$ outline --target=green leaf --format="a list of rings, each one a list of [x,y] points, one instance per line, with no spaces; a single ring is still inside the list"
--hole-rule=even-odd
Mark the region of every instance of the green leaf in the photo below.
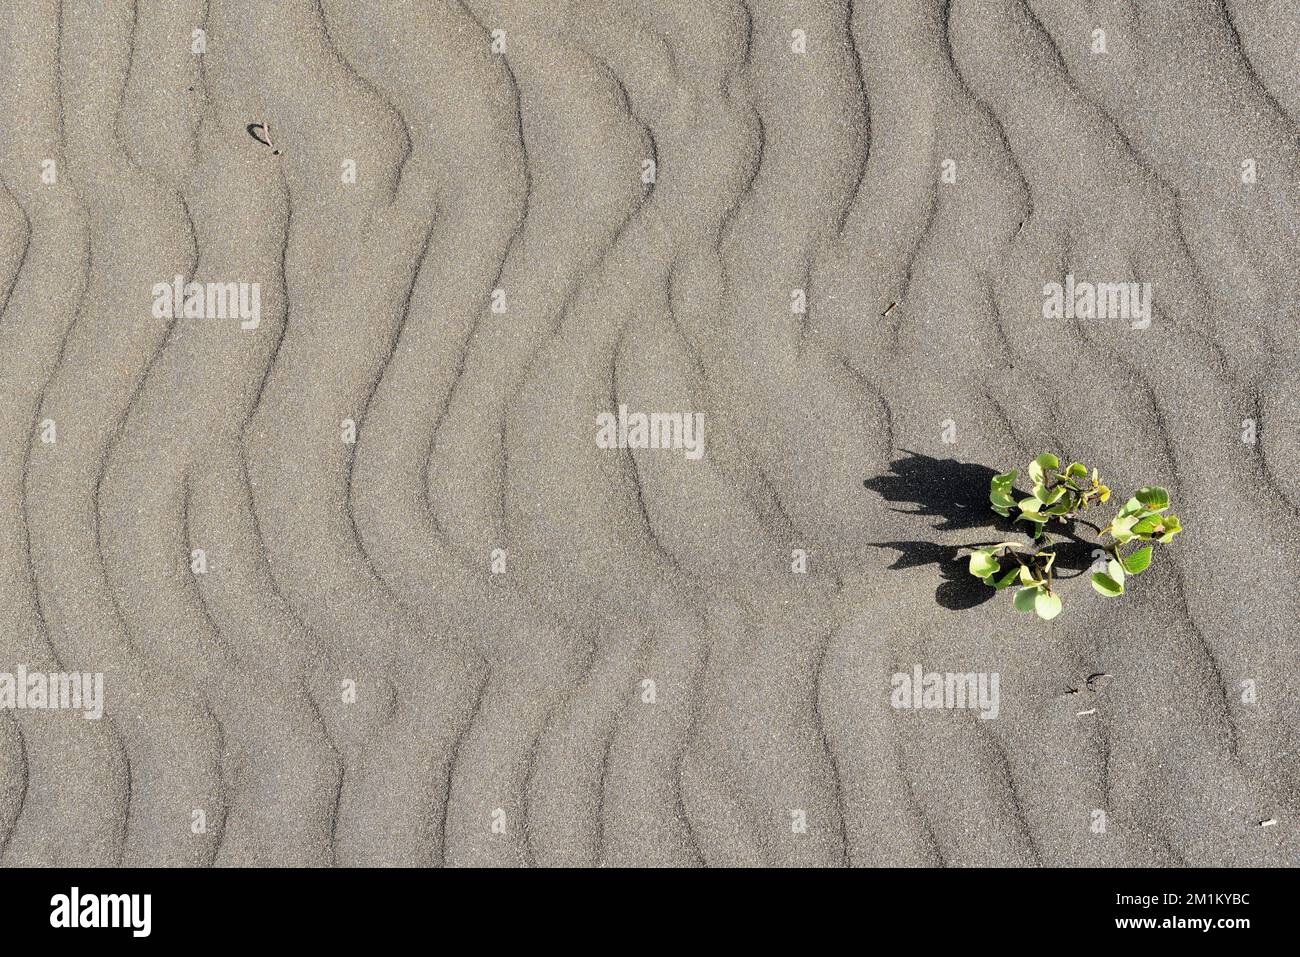
[[[1147,508],[1159,511],[1169,507],[1169,495],[1165,489],[1157,486],[1148,486],[1138,490],[1134,497]]]
[[[1034,523],[1040,527],[1048,521],[1049,516],[1040,514],[1036,512],[1023,512],[1013,521],[1025,521]]]
[[[1125,572],[1120,562],[1114,559],[1110,559],[1107,563],[1107,575],[1112,579],[1122,585],[1125,578]]]
[[[1009,494],[1000,490],[996,490],[990,493],[989,500],[993,505],[1008,508],[1015,504],[1015,499]]]
[[[1017,503],[1022,512],[1033,512],[1035,513],[1039,511],[1042,503],[1036,497],[1028,497],[1021,500]]]
[[[1123,559],[1124,570],[1129,574],[1136,575],[1147,569],[1151,561],[1153,548],[1149,545],[1135,551]]]
[[[1040,590],[1034,601],[1034,610],[1041,619],[1049,621],[1061,613],[1061,600],[1057,595],[1049,593],[1045,590]]]
[[[1111,524],[1110,527],[1111,533],[1117,536],[1121,534],[1126,534],[1130,532],[1138,520],[1136,516],[1120,514]]]
[[[1165,532],[1157,539],[1162,543],[1167,543],[1178,533],[1183,529],[1177,516],[1172,514],[1165,519]]]
[[[1136,535],[1143,537],[1148,537],[1158,531],[1163,531],[1164,525],[1164,521],[1162,517],[1157,514],[1143,518],[1132,527],[1132,532]]]
[[[996,504],[991,506],[993,511],[1004,517],[1009,517],[1011,511],[1007,508]]]
[[[1035,576],[1033,571],[1030,566],[1022,565],[1017,568],[1021,584],[1027,587],[1032,587],[1038,585],[1039,581]]]
[[[1069,477],[1076,478],[1086,478],[1088,471],[1087,467],[1081,463],[1077,462],[1073,462],[1068,467],[1065,474]]]
[[[1012,470],[1006,473],[1002,473],[994,476],[991,482],[1000,487],[1005,487],[1009,488],[1014,482],[1018,474],[1017,470]]]
[[[1117,597],[1123,593],[1124,589],[1123,585],[1116,581],[1108,575],[1104,573],[1094,573],[1091,577],[1091,581],[1093,588],[1101,594],[1108,597]]]
[[[1050,453],[1043,453],[1037,457],[1034,461],[1042,470],[1059,470],[1060,463],[1058,457]]]
[[[1143,511],[1144,507],[1140,501],[1135,497],[1128,500],[1118,513],[1118,517],[1123,517]]]
[[[981,549],[971,554],[969,562],[969,570],[971,574],[982,579],[999,571],[1001,567],[999,561],[986,550]]]
[[[1020,572],[1021,566],[1014,566],[1005,572],[1001,577],[991,581],[986,577],[985,582],[990,584],[996,589],[1000,590],[1007,587],[1012,584]]]
[[[1048,492],[1046,498],[1040,498],[1049,505],[1054,504],[1060,500],[1067,494],[1067,489],[1063,486],[1058,486]]]
[[[1036,587],[1027,587],[1019,590],[1014,596],[1013,603],[1016,610],[1023,611],[1029,611],[1035,608],[1038,595],[1042,589]]]

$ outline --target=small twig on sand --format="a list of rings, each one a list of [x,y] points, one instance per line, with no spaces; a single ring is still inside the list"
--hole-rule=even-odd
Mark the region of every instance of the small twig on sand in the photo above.
[[[281,151],[273,146],[269,129],[269,122],[265,122],[251,124],[247,127],[248,131],[252,136],[272,149],[273,155],[280,155]],[[263,135],[259,136],[257,133],[259,129]]]

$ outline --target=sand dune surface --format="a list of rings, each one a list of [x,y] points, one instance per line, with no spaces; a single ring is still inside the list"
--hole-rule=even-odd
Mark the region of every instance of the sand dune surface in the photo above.
[[[1300,846],[1300,471],[1298,362],[1300,8],[1276,0],[131,0],[29,0],[0,10],[0,701],[4,676],[84,675],[83,707],[0,706],[0,864],[105,866],[701,866],[1294,865]],[[968,577],[964,547],[1004,533],[986,503],[990,477],[1046,450],[1099,467],[1118,495],[1151,483],[1169,489],[1186,529],[1118,601],[1096,595],[1083,573],[1061,584],[1065,612],[1046,623]],[[894,678],[921,670],[997,679],[984,707],[899,707]],[[1132,289],[1117,315],[1047,315],[1051,283]]]

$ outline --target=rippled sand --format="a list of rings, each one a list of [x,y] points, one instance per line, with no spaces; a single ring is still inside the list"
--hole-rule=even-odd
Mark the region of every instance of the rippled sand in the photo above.
[[[0,861],[6,864],[165,865],[1000,865],[1295,864],[1300,844],[1298,345],[1300,10],[1282,0],[715,0],[193,0],[29,0],[0,13],[0,670],[103,672],[104,719],[56,710],[0,710]],[[1072,586],[1052,624],[1014,614],[1008,596],[974,605],[955,546],[988,540],[987,477],[1046,449],[1099,466],[1116,489],[1165,484],[1187,529],[1120,602]],[[1043,319],[1043,285],[1066,277],[1152,283],[1153,321]],[[891,674],[924,669],[1000,674],[1000,714],[892,709]],[[705,451],[599,448],[595,416],[619,409],[703,414]],[[152,289],[175,278],[259,285],[260,320],[157,318]],[[1112,681],[1085,709],[1068,691],[1099,672]]]

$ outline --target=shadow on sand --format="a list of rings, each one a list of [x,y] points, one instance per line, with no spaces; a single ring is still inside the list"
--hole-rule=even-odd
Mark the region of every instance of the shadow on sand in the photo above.
[[[925,539],[870,543],[875,547],[897,551],[901,554],[888,568],[899,570],[934,564],[942,579],[936,590],[936,601],[945,608],[956,610],[970,609],[992,598],[996,592],[968,573],[969,548],[1011,540],[1031,542],[1025,523],[1006,520],[992,511],[988,501],[990,481],[997,472],[992,468],[902,450],[908,457],[891,461],[889,473],[863,481],[864,487],[881,495],[889,503],[915,506],[891,509],[896,512],[938,520],[928,528],[938,531],[985,529],[986,534],[974,534],[961,546],[947,546]],[[1059,578],[1069,578],[1087,571],[1093,560],[1094,541],[1079,538],[1073,522],[1052,525],[1050,534],[1057,556],[1055,566]],[[1029,493],[1017,490],[1018,499]]]

